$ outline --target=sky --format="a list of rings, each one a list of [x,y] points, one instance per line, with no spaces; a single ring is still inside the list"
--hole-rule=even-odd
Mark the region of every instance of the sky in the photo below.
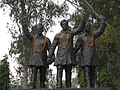
[[[17,75],[16,72],[15,68],[13,68],[17,66],[16,62],[12,60],[12,59],[9,55],[9,51],[12,40],[11,34],[9,32],[8,28],[6,27],[8,22],[11,23],[13,22],[10,20],[9,13],[9,9],[6,9],[5,13],[4,11],[3,13],[2,9],[0,9],[0,60],[1,60],[5,57],[2,57],[6,54],[7,54],[9,59],[8,59],[10,67],[10,68],[11,73],[13,73],[13,75]]]
[[[9,34],[7,27],[6,29],[7,22],[11,22],[9,18],[9,15],[5,13],[0,9],[0,59],[2,59],[2,57],[6,54],[8,54],[8,48],[10,47],[11,39],[12,39],[10,33]]]
[[[12,42],[12,38],[10,33],[9,32],[7,27],[5,26],[7,26],[7,22],[12,23],[12,21],[10,19],[9,14],[9,10],[7,10],[4,12],[3,13],[2,9],[0,9],[0,60],[2,60],[4,55],[7,54],[9,54],[9,50],[11,42]],[[55,25],[47,32],[46,36],[50,38],[51,42],[53,41],[54,37],[57,33],[61,31],[61,28],[59,22],[63,19],[65,18],[60,18],[55,20],[56,21],[56,25]],[[11,58],[9,58],[10,60],[9,59],[10,67],[11,72],[15,74],[16,75],[15,73],[17,72],[15,70],[14,67],[17,67],[17,65],[15,61],[11,60]],[[53,73],[54,74],[56,74],[56,70],[54,66],[52,65],[54,64],[50,65],[50,68],[54,68]],[[54,0],[55,2],[60,4],[65,0]],[[69,12],[73,12],[74,10],[74,9],[70,4],[71,10],[70,8]],[[51,32],[52,29],[53,32]]]

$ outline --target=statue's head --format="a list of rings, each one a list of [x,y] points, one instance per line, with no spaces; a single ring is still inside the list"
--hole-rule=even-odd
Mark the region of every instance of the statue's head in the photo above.
[[[60,24],[63,29],[63,30],[67,30],[68,26],[68,21],[64,19],[60,22]]]
[[[90,21],[87,21],[85,27],[85,32],[90,32],[91,30],[91,25]]]
[[[44,26],[40,23],[35,26],[38,34],[42,34]]]

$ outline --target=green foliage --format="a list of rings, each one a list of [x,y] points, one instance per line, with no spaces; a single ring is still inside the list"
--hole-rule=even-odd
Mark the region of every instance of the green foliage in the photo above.
[[[110,87],[111,83],[112,83],[108,72],[107,72],[105,68],[104,68],[99,72],[98,77],[97,83],[99,87]]]
[[[107,19],[107,27],[103,35],[102,35],[96,40],[97,46],[97,51],[99,55],[100,63],[100,65],[98,73],[101,73],[98,76],[98,82],[99,86],[101,86],[106,87],[106,86],[119,88],[120,86],[120,67],[119,69],[120,63],[120,37],[120,30],[119,32],[120,26],[120,17],[119,19],[120,11],[120,4],[119,0],[76,0],[71,3],[71,4],[75,6],[75,5],[77,6],[76,11],[71,17],[71,19],[74,25],[76,25],[78,22],[78,16],[80,16],[76,13],[80,13],[81,7],[83,12],[84,11],[87,18],[87,20],[89,16],[91,21],[95,20],[97,22],[93,22],[93,31],[98,29],[100,22],[100,18],[101,16],[105,16]],[[96,23],[97,24],[97,27],[95,27],[96,25],[94,25]],[[66,0],[69,2],[72,0]]]
[[[104,70],[104,67],[107,71],[109,72],[107,72],[110,78],[111,82],[111,86],[116,87],[118,88],[120,84],[120,77],[119,79],[120,72],[119,74],[120,70],[118,67],[120,66],[120,62],[119,57],[120,59],[120,53],[119,55],[120,51],[119,52],[120,48],[119,50],[120,46],[120,41],[119,43],[120,39],[119,41],[120,34],[119,36],[119,31],[115,30],[111,30],[110,27],[107,27],[105,33],[99,38],[97,42],[98,43],[97,47],[98,45],[98,51],[100,59],[101,65],[100,63],[100,68]],[[107,76],[106,79],[108,78]]]
[[[79,82],[80,80],[80,86],[83,87],[84,87],[84,74],[81,68],[79,72],[80,73],[79,80],[80,78]]]
[[[50,68],[47,70],[47,75],[46,79],[47,77],[46,83],[46,87],[51,89],[55,89],[56,87],[56,81],[55,74],[52,73],[53,70]]]
[[[9,74],[10,76],[9,71],[9,65],[8,60],[7,62],[8,57],[9,56],[5,55],[3,60],[0,60],[0,90],[9,90],[9,85],[10,81]]]
[[[81,21],[81,18],[84,14],[86,17],[86,19],[91,19],[92,21],[93,27],[93,31],[97,29],[100,23],[100,17],[104,15],[107,19],[107,27],[103,35],[102,35],[98,38],[96,42],[97,44],[97,51],[99,55],[100,61],[100,65],[98,73],[98,80],[97,82],[98,86],[104,86],[102,87],[108,86],[112,86],[118,88],[120,87],[120,67],[120,39],[120,30],[119,32],[120,26],[120,17],[119,19],[120,11],[120,1],[118,0],[66,0],[76,7],[76,11],[70,16],[70,20],[73,26],[77,27],[80,21]],[[23,72],[24,67],[24,71],[28,72],[28,66],[27,68],[28,59],[30,55],[31,47],[31,42],[23,35],[21,25],[21,21],[23,14],[27,17],[28,21],[27,19],[28,28],[32,31],[32,29],[34,33],[34,29],[32,28],[36,23],[41,22],[43,23],[45,27],[44,31],[47,32],[50,27],[55,24],[54,21],[55,18],[58,18],[62,16],[66,16],[67,15],[68,7],[66,3],[59,5],[55,4],[53,1],[49,0],[2,0],[1,4],[0,2],[0,6],[5,12],[5,8],[9,7],[10,9],[10,14],[9,14],[12,20],[15,24],[14,25],[10,27],[8,23],[8,26],[9,30],[14,40],[11,44],[10,55],[12,56],[16,55],[15,59],[16,59],[19,64],[20,64],[18,72]],[[80,73],[79,77],[80,81],[80,85],[83,86],[84,81],[82,71],[81,73],[77,71],[77,73]],[[21,6],[23,6],[26,13],[23,12]],[[95,20],[97,24],[97,28],[96,26],[94,22],[93,21]],[[56,87],[53,84],[52,88]],[[54,82],[55,84],[54,80],[49,82]],[[17,29],[16,27],[17,24]],[[53,78],[55,77],[50,77]]]

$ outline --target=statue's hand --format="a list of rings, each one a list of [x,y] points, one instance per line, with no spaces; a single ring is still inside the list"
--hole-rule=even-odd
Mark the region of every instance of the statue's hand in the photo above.
[[[102,18],[102,22],[106,22],[106,17],[104,15]]]
[[[47,60],[48,65],[49,64],[51,59],[51,58],[48,57]]]
[[[49,56],[47,60],[48,65],[52,64],[53,62],[53,58],[49,58]]]

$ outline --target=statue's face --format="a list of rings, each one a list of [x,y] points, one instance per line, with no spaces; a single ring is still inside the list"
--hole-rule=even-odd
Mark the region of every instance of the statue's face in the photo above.
[[[85,30],[86,32],[90,32],[91,28],[91,26],[90,22],[87,22],[85,26]]]
[[[38,24],[37,26],[36,24],[36,29],[38,34],[42,34],[43,30],[43,25],[42,24]]]
[[[67,30],[68,24],[68,22],[67,21],[63,21],[61,24],[61,27],[64,29],[62,30]]]

